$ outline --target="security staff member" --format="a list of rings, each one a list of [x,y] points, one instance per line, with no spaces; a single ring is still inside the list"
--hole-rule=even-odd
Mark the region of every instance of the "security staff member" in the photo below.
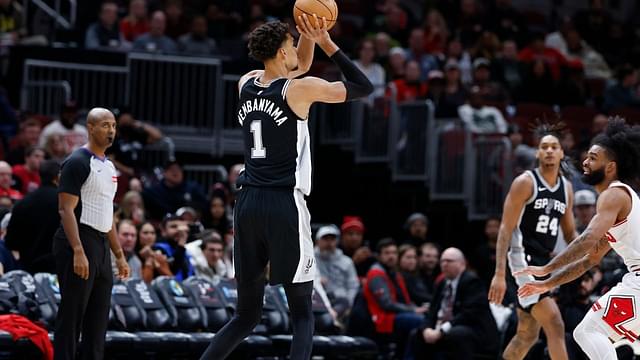
[[[102,108],[94,108],[87,115],[89,142],[84,146],[74,151],[62,164],[58,194],[61,225],[54,237],[53,248],[62,298],[57,315],[54,344],[54,359],[75,359],[78,340],[82,333],[79,357],[83,359],[102,359],[113,280],[112,276],[110,248],[115,255],[119,278],[126,278],[129,274],[129,267],[116,235],[113,222],[113,201],[117,188],[117,177],[114,165],[105,155],[105,151],[113,142],[116,131],[116,122],[112,112]]]

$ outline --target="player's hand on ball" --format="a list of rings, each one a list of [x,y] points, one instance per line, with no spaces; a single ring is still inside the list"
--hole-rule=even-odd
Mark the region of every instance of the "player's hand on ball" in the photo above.
[[[118,278],[122,280],[123,280],[127,279],[130,275],[130,269],[127,262],[125,257],[121,257],[121,258],[116,259],[116,263],[118,271]]]
[[[518,290],[518,297],[526,297],[530,296],[544,293],[550,290],[551,286],[545,281],[536,281],[527,283],[522,286]]]
[[[299,16],[301,25],[296,25],[297,30],[300,34],[317,43],[324,39],[329,37],[327,30],[327,22],[326,18],[322,17],[321,19],[316,15],[314,13],[313,17],[307,16],[307,14],[302,14],[304,15]]]
[[[88,280],[89,274],[89,265],[87,257],[83,251],[74,252],[73,261],[74,273],[84,280]]]
[[[522,270],[514,272],[513,275],[514,277],[519,276],[527,275],[531,275],[539,277],[545,276],[546,275],[550,272],[546,270],[544,266],[527,266]]]

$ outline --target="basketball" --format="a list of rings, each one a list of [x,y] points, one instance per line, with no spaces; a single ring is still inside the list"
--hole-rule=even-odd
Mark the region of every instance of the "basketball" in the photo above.
[[[335,25],[338,14],[338,8],[336,2],[333,0],[297,0],[294,5],[293,16],[297,24],[301,27],[301,23],[298,17],[306,13],[312,25],[313,25],[313,14],[317,15],[322,25],[322,17],[325,17],[327,21],[327,28],[330,29]]]

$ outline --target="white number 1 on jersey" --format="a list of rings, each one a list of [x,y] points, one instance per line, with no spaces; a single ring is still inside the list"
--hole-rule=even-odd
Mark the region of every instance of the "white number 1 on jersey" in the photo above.
[[[262,131],[261,120],[253,120],[250,125],[250,130],[253,135],[254,145],[251,151],[251,158],[266,158],[266,148],[264,148],[262,138]]]

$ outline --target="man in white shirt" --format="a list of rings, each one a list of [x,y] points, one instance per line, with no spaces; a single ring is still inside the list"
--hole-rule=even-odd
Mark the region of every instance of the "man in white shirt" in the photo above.
[[[88,133],[86,127],[77,123],[78,116],[77,111],[78,107],[76,101],[70,101],[63,104],[63,105],[59,119],[52,122],[45,127],[42,131],[39,140],[39,146],[45,148],[47,139],[52,135],[57,134],[62,135],[69,150],[74,150],[84,145],[88,140]]]

